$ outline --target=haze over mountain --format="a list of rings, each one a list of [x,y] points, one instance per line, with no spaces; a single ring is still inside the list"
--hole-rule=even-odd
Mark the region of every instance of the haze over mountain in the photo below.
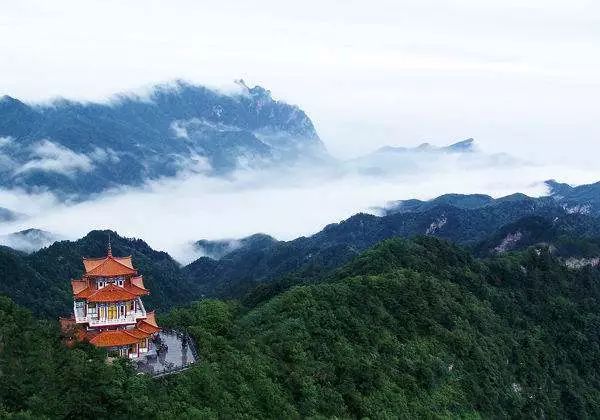
[[[111,231],[93,231],[77,241],[60,241],[27,255],[9,248],[0,248],[0,266],[5,274],[0,279],[0,292],[40,313],[55,316],[68,309],[71,300],[69,279],[81,276],[81,256],[98,256],[105,252],[110,234],[115,255],[133,255],[137,266],[144,272],[145,282],[154,291],[148,300],[149,304],[163,310],[204,297],[234,298],[256,303],[296,284],[310,283],[347,263],[367,249],[387,239],[398,237],[411,238],[421,236],[437,237],[462,245],[480,257],[492,257],[532,246],[547,250],[566,265],[577,268],[600,264],[600,206],[596,199],[600,193],[600,183],[575,187],[548,181],[552,188],[550,196],[537,198],[516,194],[496,199],[482,195],[445,195],[429,201],[412,200],[391,204],[381,216],[360,213],[338,223],[331,224],[312,236],[300,237],[290,241],[280,241],[262,233],[237,240],[198,240],[194,246],[203,256],[185,266],[180,265],[166,252],[156,251],[142,239],[124,238]],[[54,238],[46,232],[32,230],[12,235],[13,244],[35,238],[49,242]],[[21,293],[35,288],[35,293]],[[46,301],[50,294],[52,304]]]
[[[600,94],[600,3],[588,1],[562,2],[383,0],[342,2],[305,1],[149,2],[19,0],[3,4],[0,19],[0,404],[0,419],[393,419],[600,419],[600,129],[597,101]],[[129,282],[111,259],[96,286],[116,285],[87,297],[72,280],[101,274],[81,258],[129,257],[149,294],[130,306]],[[102,325],[101,331],[84,331],[65,318],[74,312],[76,324]],[[162,331],[155,335],[144,327],[154,320]],[[145,313],[135,328],[127,322]]]
[[[518,191],[533,195],[544,194],[543,180],[551,177],[579,183],[598,178],[591,172],[573,173],[572,168],[553,167],[504,154],[489,154],[472,139],[449,141],[450,146],[438,146],[428,143],[413,147],[385,147],[359,158],[344,161],[331,157],[308,115],[298,107],[273,98],[269,91],[261,87],[250,88],[240,80],[235,89],[224,92],[181,81],[152,87],[143,92],[122,94],[105,103],[81,102],[59,99],[49,103],[27,104],[7,96],[0,102],[0,199],[1,215],[0,235],[36,228],[74,239],[89,231],[89,220],[99,220],[103,227],[146,238],[155,246],[168,249],[182,261],[191,262],[196,251],[182,244],[195,242],[199,237],[211,239],[243,237],[256,232],[264,232],[282,240],[318,232],[323,226],[361,211],[368,212],[395,197],[430,198],[450,191],[463,193],[484,192],[498,197]],[[145,223],[150,219],[161,223]]]
[[[486,155],[477,148],[473,139],[462,140],[444,148],[425,143],[413,148],[387,146],[362,157],[346,161],[335,160],[329,155],[310,118],[298,107],[273,98],[269,91],[259,86],[250,88],[240,79],[235,90],[227,93],[182,81],[150,87],[144,94],[118,94],[110,101],[103,103],[78,102],[65,99],[56,99],[49,103],[29,105],[9,96],[0,98],[0,187],[8,189],[21,188],[31,192],[48,191],[62,200],[67,198],[84,199],[94,193],[128,187],[139,187],[152,181],[197,173],[212,177],[229,176],[240,170],[266,170],[281,171],[296,166],[299,173],[315,170],[329,172],[331,176],[357,173],[369,176],[390,176],[401,173],[433,170],[450,162],[461,167],[515,165],[518,161],[506,155]]]
[[[120,95],[108,103],[84,103],[58,99],[49,104],[28,105],[7,95],[0,99],[0,172],[3,188],[47,189],[57,194],[72,194],[82,196],[111,188],[140,185],[148,180],[172,176],[184,171],[223,175],[237,168],[257,168],[264,165],[302,161],[325,160],[329,157],[310,120],[299,108],[273,99],[269,91],[257,86],[251,89],[240,80],[238,93],[227,94],[178,81],[172,84],[155,86],[146,97]]]

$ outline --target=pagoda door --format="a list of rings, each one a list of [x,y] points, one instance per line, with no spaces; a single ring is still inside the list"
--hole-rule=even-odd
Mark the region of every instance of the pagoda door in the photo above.
[[[117,308],[115,304],[111,304],[108,308],[108,318],[109,320],[116,319],[117,317]]]

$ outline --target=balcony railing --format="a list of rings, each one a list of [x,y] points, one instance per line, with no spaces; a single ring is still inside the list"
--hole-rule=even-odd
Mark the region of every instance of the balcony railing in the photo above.
[[[97,314],[92,314],[84,315],[84,308],[78,307],[74,303],[74,314],[76,323],[88,323],[90,327],[109,325],[114,325],[134,323],[141,318],[146,318],[147,314],[145,309],[138,299],[137,305],[138,311],[128,313],[127,316],[120,316],[110,319],[106,317],[99,319]]]

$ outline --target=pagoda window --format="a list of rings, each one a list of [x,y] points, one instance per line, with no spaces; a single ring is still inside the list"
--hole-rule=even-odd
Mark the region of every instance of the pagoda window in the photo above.
[[[98,289],[100,289],[106,286],[107,282],[106,283],[106,279],[101,278],[100,280],[99,278],[97,285],[98,283]]]
[[[126,306],[123,304],[119,304],[119,316],[121,317],[125,317],[126,313]]]
[[[100,305],[99,308],[99,319],[104,319],[106,315],[104,314],[106,314],[104,305]]]
[[[87,314],[95,318],[97,317],[97,307],[96,303],[88,303],[87,308]]]
[[[134,308],[133,301],[128,301],[126,302],[127,312],[133,312],[134,310]]]
[[[124,279],[121,277],[117,279],[117,285],[121,287],[125,286],[124,285]]]

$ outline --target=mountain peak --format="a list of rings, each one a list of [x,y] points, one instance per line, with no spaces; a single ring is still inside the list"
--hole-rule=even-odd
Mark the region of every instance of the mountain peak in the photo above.
[[[27,107],[27,105],[19,100],[15,98],[8,95],[3,95],[0,99],[0,110],[7,110],[13,108],[23,108]]]
[[[548,187],[550,196],[563,195],[573,189],[570,185],[565,183],[561,183],[553,179],[544,182],[544,184]]]
[[[470,152],[474,151],[475,145],[475,140],[472,138],[467,138],[469,139],[462,140],[444,148],[445,150],[453,152]]]

